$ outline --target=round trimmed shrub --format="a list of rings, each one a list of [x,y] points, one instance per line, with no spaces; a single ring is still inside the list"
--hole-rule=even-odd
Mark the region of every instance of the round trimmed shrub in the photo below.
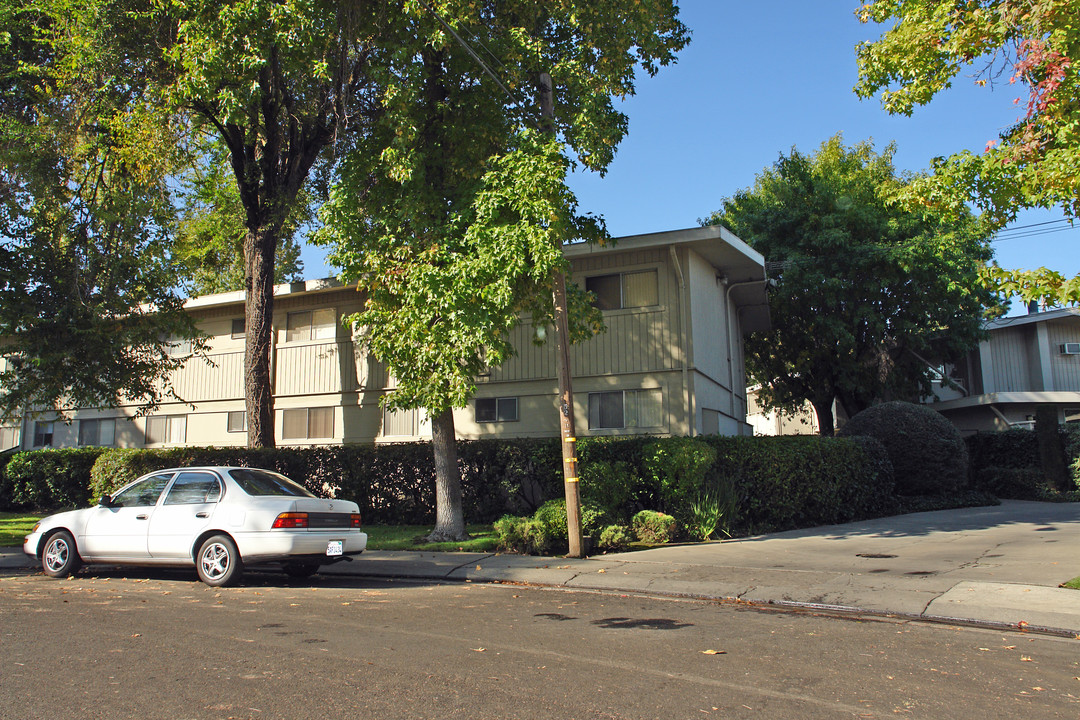
[[[935,495],[951,493],[965,486],[968,479],[968,455],[967,448],[958,430],[951,422],[935,411],[925,406],[906,402],[894,401],[876,405],[857,414],[842,427],[839,434],[843,436],[865,435],[875,438],[884,446],[893,467],[896,495]]]

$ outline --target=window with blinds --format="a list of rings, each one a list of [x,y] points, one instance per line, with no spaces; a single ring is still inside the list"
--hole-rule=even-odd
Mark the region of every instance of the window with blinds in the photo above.
[[[585,281],[586,290],[595,295],[594,305],[601,310],[614,310],[628,308],[655,306],[659,304],[658,273],[655,269],[649,270],[587,277]]]

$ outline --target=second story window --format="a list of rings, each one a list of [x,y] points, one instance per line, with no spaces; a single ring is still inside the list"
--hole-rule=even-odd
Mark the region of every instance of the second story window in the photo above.
[[[315,340],[332,339],[336,338],[336,314],[333,308],[325,308],[316,310],[292,312],[287,315],[286,342],[299,342]]]
[[[53,421],[47,421],[45,422],[37,421],[34,427],[34,447],[48,447],[52,446],[53,440]]]
[[[655,306],[659,304],[658,281],[658,272],[654,269],[643,271],[592,276],[585,279],[585,289],[596,296],[595,305],[602,310],[614,310],[627,308]]]
[[[236,318],[231,321],[231,328],[230,337],[233,339],[244,339],[246,332],[246,323],[245,318]]]

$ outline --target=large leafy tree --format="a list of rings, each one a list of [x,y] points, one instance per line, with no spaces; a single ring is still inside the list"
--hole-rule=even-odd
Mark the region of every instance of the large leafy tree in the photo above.
[[[194,329],[172,289],[177,281],[169,253],[169,232],[173,217],[166,179],[178,161],[174,126],[159,121],[160,104],[147,89],[155,60],[140,53],[142,32],[135,14],[97,16],[61,2],[45,5],[3,2],[0,6],[0,348],[6,362],[0,366],[0,414],[7,419],[32,410],[61,410],[74,406],[105,407],[132,400],[150,409],[172,394],[167,379],[181,360],[166,353],[162,339],[193,336]],[[69,44],[72,35],[82,39],[79,48]]]
[[[544,4],[515,0],[482,3],[443,0],[406,3],[407,36],[420,41],[403,45],[390,68],[381,121],[350,156],[324,218],[326,242],[332,242],[345,279],[366,293],[365,310],[351,319],[362,330],[366,344],[396,377],[397,389],[387,400],[391,408],[424,407],[432,419],[439,505],[433,537],[460,538],[464,532],[454,438],[453,407],[463,407],[475,390],[475,376],[511,356],[508,333],[525,312],[540,326],[549,321],[554,273],[566,269],[561,244],[574,238],[595,241],[605,236],[601,222],[580,216],[564,180],[570,164],[563,147],[588,168],[604,171],[626,129],[626,118],[612,107],[612,97],[632,93],[635,67],[654,72],[687,42],[672,2],[633,3],[622,0]],[[538,131],[537,82],[542,71],[553,76],[557,94],[554,126],[566,144]],[[578,291],[572,315],[579,335],[587,334],[598,321]]]
[[[29,55],[41,55],[49,72],[67,72],[98,56],[109,60],[109,72],[50,88],[56,93],[43,99],[59,108],[79,107],[90,98],[119,98],[125,109],[113,128],[130,166],[161,154],[198,159],[200,149],[213,140],[225,150],[243,217],[244,288],[246,292],[245,388],[249,445],[268,446],[275,444],[270,371],[270,356],[276,252],[308,205],[301,192],[313,174],[331,173],[335,157],[378,111],[377,90],[370,73],[383,54],[398,50],[404,38],[390,31],[401,11],[401,0],[163,0],[151,4],[134,0],[27,0],[22,11],[42,16],[41,27],[56,29],[48,34],[11,32],[2,36],[9,42],[26,39]],[[37,85],[17,86],[18,102],[34,104]],[[170,143],[160,143],[162,127],[171,130]]]
[[[1017,97],[1018,119],[995,138],[988,138],[985,153],[960,152],[934,161],[932,174],[913,182],[905,198],[960,215],[970,203],[982,212],[981,219],[994,229],[1005,226],[1021,208],[1058,206],[1074,217],[1080,215],[1080,5],[1074,0],[987,0],[944,3],[933,0],[872,0],[855,11],[861,21],[879,23],[887,28],[878,40],[858,46],[859,81],[855,89],[861,97],[879,96],[887,112],[910,115],[916,106],[925,104],[963,73],[980,86],[1018,85],[1026,97]],[[1080,303],[1080,278],[1066,279],[1044,269],[1033,272],[1008,271],[995,267],[987,278],[1008,292],[1017,292],[1028,300],[1039,297]]]
[[[955,361],[979,340],[985,308],[996,306],[995,297],[979,283],[979,272],[993,253],[973,216],[907,210],[893,200],[915,179],[898,177],[892,163],[893,147],[878,155],[866,141],[847,148],[839,135],[826,142],[811,156],[794,149],[760,174],[752,188],[737,193],[706,221],[725,225],[766,257],[777,285],[769,293],[772,329],[752,334],[746,342],[748,374],[762,386],[761,397],[766,406],[792,412],[809,399],[817,412],[822,434],[831,435],[834,428],[833,403],[838,400],[849,415],[882,400],[914,398],[929,392],[933,365]]]
[[[247,235],[246,216],[233,173],[226,154],[219,144],[213,144],[183,176],[178,195],[179,212],[172,251],[189,294],[198,295],[241,290],[245,287],[244,241]],[[304,225],[313,221],[312,202],[305,199],[311,194],[302,189],[300,201],[283,227],[275,255],[274,284],[299,281],[302,277],[303,264],[300,258],[300,233]]]

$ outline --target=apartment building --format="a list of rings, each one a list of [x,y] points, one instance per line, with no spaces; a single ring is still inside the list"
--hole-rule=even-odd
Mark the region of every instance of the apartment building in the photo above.
[[[564,249],[572,268],[572,281],[595,293],[608,331],[571,349],[576,419],[579,435],[646,434],[654,435],[749,434],[742,338],[745,333],[769,327],[764,258],[723,227],[712,226],[620,238],[608,246],[569,245]],[[422,410],[389,412],[380,408],[379,399],[394,388],[393,378],[364,349],[342,319],[361,309],[362,292],[329,279],[279,286],[275,290],[272,366],[276,439],[280,446],[407,441],[430,438],[430,427]],[[161,447],[192,445],[243,445],[246,441],[244,398],[244,295],[238,292],[191,298],[185,305],[210,343],[205,358],[190,355],[190,347],[177,343],[170,351],[189,357],[171,381],[180,401],[167,403],[149,416],[139,417],[137,406],[108,409],[73,408],[70,423],[51,417],[29,418],[0,430],[0,449],[80,446]],[[454,413],[458,434],[461,438],[552,436],[558,435],[557,394],[553,341],[537,347],[532,338],[551,334],[525,320],[512,333],[517,355],[478,380],[478,389],[469,406]]]

